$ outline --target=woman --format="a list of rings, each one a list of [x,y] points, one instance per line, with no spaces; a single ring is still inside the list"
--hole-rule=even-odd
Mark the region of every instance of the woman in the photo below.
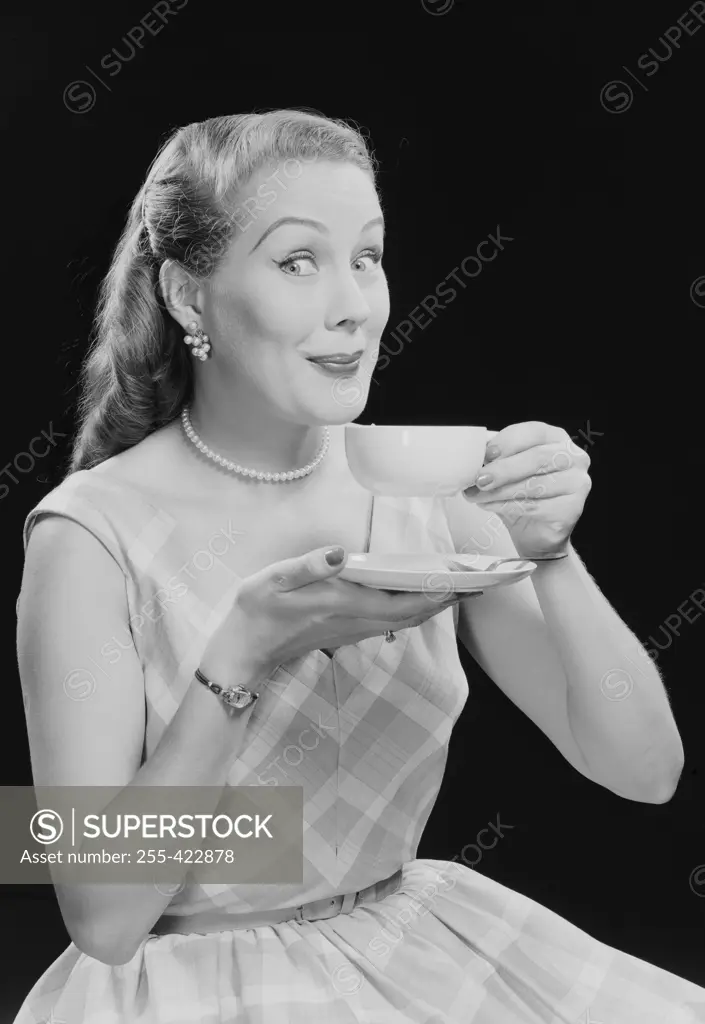
[[[305,796],[303,884],[182,885],[55,886],[71,944],[36,983],[15,1020],[19,1024],[46,1018],[69,1022],[382,1022],[545,1022],[627,1024],[705,1021],[705,989],[594,940],[556,914],[456,862],[416,859],[416,849],[441,784],[451,730],[468,696],[455,630],[480,664],[582,774],[628,799],[659,803],[671,798],[683,763],[681,743],[660,678],[647,656],[625,701],[612,692],[640,645],[593,583],[569,541],[589,490],[588,459],[560,429],[540,423],[513,424],[494,436],[485,480],[453,499],[377,499],[374,503],[348,472],[343,427],[362,412],[390,306],[381,259],[384,235],[373,160],[360,134],[344,123],[288,109],[261,115],[222,117],[180,128],[162,148],[134,202],[102,293],[96,343],[86,364],[80,428],[69,475],[27,516],[18,641],[35,785],[301,785]],[[532,579],[469,599],[378,592],[338,579],[347,551],[517,552],[540,559]],[[230,707],[210,684],[241,694]],[[348,359],[347,376],[336,378],[332,358]]]

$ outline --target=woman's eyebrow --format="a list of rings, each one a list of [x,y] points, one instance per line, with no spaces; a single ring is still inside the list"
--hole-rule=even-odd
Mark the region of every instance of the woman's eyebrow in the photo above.
[[[277,220],[265,230],[261,237],[250,251],[251,255],[271,233],[279,227],[286,224],[294,224],[308,226],[313,228],[326,235],[330,234],[329,229],[322,223],[309,218],[303,218],[292,216],[285,216]],[[363,226],[361,233],[373,226],[379,225],[384,227],[384,219],[381,217],[375,217]]]

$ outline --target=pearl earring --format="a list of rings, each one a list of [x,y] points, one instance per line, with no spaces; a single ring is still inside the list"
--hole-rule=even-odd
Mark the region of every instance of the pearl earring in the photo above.
[[[189,333],[184,336],[184,342],[188,345],[192,345],[192,354],[202,361],[208,359],[211,348],[209,341],[209,337],[195,321],[191,321],[187,326]]]

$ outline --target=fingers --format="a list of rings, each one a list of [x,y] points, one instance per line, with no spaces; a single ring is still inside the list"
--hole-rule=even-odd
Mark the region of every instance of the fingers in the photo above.
[[[473,596],[475,595],[457,595],[443,602],[437,602],[435,607],[426,609],[424,613],[401,620],[387,621],[383,620],[377,621],[368,620],[367,628],[359,634],[338,636],[331,640],[327,640],[324,646],[330,649],[357,643],[370,638],[380,636],[387,631],[399,631],[419,626],[441,612],[452,607],[466,596]],[[479,596],[483,592],[473,592]]]
[[[376,635],[380,630],[397,630],[409,628],[423,623],[459,603],[460,597],[457,596],[442,602],[426,602],[424,607],[412,609],[405,615],[401,616],[397,614],[392,619],[388,616],[382,616],[375,622],[370,622],[370,626],[374,628]]]
[[[455,593],[445,596],[441,599],[436,595],[421,593],[413,593],[411,594],[395,595],[387,606],[379,616],[382,620],[399,621],[420,616],[424,619],[458,603],[462,595]]]
[[[444,603],[434,608],[427,611],[426,613],[415,616],[408,622],[402,622],[393,628],[402,629],[423,624],[425,622],[446,610],[453,607],[460,602],[456,599]]]
[[[270,576],[275,587],[281,591],[290,591],[336,576],[345,565],[345,550],[340,546],[318,548],[298,556],[275,563],[269,567]]]
[[[438,594],[434,595],[418,592],[395,592],[366,586],[359,583],[337,579],[326,581],[325,601],[327,605],[342,616],[363,618],[370,621],[399,619],[424,612],[434,605],[442,604]],[[310,592],[312,598],[320,599],[320,595],[316,593],[316,588],[312,588]],[[456,596],[444,594],[443,598]]]

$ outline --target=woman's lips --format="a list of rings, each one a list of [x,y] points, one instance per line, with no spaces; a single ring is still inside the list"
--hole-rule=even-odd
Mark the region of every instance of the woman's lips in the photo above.
[[[339,376],[351,376],[359,369],[361,357],[353,362],[347,362],[316,360],[309,359],[308,361],[315,367],[330,375]]]

